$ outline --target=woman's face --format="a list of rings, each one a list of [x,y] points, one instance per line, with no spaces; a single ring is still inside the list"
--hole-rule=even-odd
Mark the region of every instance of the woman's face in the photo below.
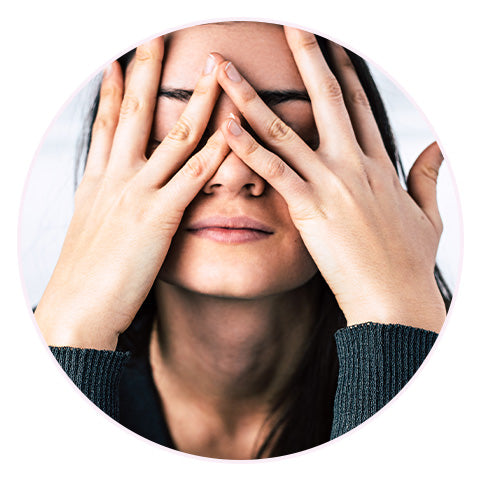
[[[316,267],[291,220],[286,203],[280,195],[238,157],[231,150],[214,175],[186,210],[158,278],[170,283],[200,293],[225,297],[254,298],[286,292],[304,284],[316,273]],[[242,22],[223,25],[214,24],[189,28],[170,34],[167,38],[161,85],[162,89],[178,89],[193,90],[200,75],[209,52],[219,52],[226,60],[231,60],[257,91],[295,90],[305,92],[305,88],[285,39],[283,29],[276,25]],[[270,103],[271,109],[288,124],[312,147],[318,142],[311,106],[307,100],[287,99],[278,104]],[[184,109],[187,101],[160,95],[152,132],[153,141],[161,141],[172,127]],[[232,111],[244,122],[239,111],[222,90],[205,136],[211,135]],[[261,230],[241,228],[251,226],[248,219],[262,224]],[[238,229],[216,228],[234,218],[237,222],[230,225]],[[200,225],[205,228],[191,229]]]

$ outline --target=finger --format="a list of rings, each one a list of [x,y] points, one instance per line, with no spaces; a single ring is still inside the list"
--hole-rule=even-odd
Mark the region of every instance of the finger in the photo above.
[[[439,213],[436,192],[438,173],[443,160],[443,156],[436,142],[434,142],[423,151],[415,162],[409,173],[407,181],[408,192],[432,223],[439,234],[442,232],[442,221]]]
[[[297,205],[303,201],[308,189],[308,184],[285,162],[279,157],[262,146],[244,129],[240,126],[239,122],[232,118],[222,124],[221,128],[226,140],[232,151],[254,171],[263,178],[284,197],[289,207]]]
[[[145,168],[158,170],[158,163],[163,164],[163,178],[158,180],[162,182],[173,175],[181,166],[194,150],[201,139],[208,124],[220,92],[220,88],[215,76],[218,60],[214,55],[208,55],[203,72],[184,111],[176,123],[152,154]]]
[[[115,161],[115,167],[122,169],[138,167],[138,162],[144,160],[144,156],[151,130],[151,125],[156,104],[157,94],[163,56],[163,39],[159,37],[137,48],[131,73],[121,106],[118,125],[115,135],[112,150],[112,157]]]
[[[85,171],[85,176],[100,176],[104,171],[107,166],[117,123],[123,94],[123,76],[118,62],[113,62],[105,72],[103,78],[101,86],[98,108],[92,130],[91,140],[89,150]]]
[[[258,136],[267,146],[276,152],[297,172],[306,180],[311,173],[311,169],[320,163],[318,159],[312,155],[312,150],[295,131],[279,118],[263,101],[252,86],[241,75],[235,67],[232,62],[224,61],[218,69],[217,78],[222,87]]]
[[[293,55],[303,81],[310,97],[315,120],[320,138],[320,147],[330,151],[338,150],[338,145],[347,146],[358,148],[353,130],[344,101],[340,85],[329,68],[317,42],[315,35],[307,32],[289,27],[284,27],[287,41]]]
[[[164,185],[150,185],[160,189],[158,193],[158,197],[169,203],[171,209],[181,214],[192,201],[202,188],[215,173],[218,168],[230,151],[230,149],[221,131],[217,130],[208,140],[204,147],[187,161],[183,167]]]
[[[336,72],[336,76],[341,86],[345,103],[358,143],[365,154],[373,158],[387,158],[385,149],[381,135],[366,94],[361,84],[353,64],[343,47],[332,42],[329,43]]]

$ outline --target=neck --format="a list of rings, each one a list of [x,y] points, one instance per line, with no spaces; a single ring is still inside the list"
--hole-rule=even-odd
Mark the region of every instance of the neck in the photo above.
[[[205,436],[211,436],[211,432],[229,432],[233,435],[239,435],[248,444],[258,432],[270,413],[273,404],[287,384],[301,359],[313,320],[309,284],[284,294],[252,300],[227,299],[198,294],[159,281],[156,287],[158,310],[151,345],[150,354],[155,383],[162,396],[165,412],[175,440],[180,449],[187,451],[193,447],[180,448],[177,436],[181,436],[182,418],[189,417],[196,425],[197,431],[205,431]]]

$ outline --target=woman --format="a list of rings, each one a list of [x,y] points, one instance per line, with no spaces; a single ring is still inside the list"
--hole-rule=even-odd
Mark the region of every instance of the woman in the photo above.
[[[363,62],[332,43],[320,50],[316,36],[295,29],[260,23],[235,22],[197,26],[152,40],[136,49],[135,58],[113,63],[104,76],[84,177],[75,195],[75,211],[59,260],[35,314],[43,335],[67,373],[94,402],[127,427],[152,440],[188,453],[219,458],[246,458],[282,455],[315,446],[356,426],[384,405],[410,378],[428,353],[444,320],[448,293],[438,274],[435,282],[435,258],[442,227],[435,197],[435,180],[443,157],[435,143],[423,152],[410,172],[408,193],[401,187],[395,169],[397,159],[382,106]]]

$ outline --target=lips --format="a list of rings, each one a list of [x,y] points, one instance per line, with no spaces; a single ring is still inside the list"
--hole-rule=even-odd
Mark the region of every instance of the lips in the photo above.
[[[214,216],[192,223],[187,229],[190,233],[204,238],[208,238],[215,241],[223,243],[241,243],[265,239],[274,233],[272,228],[256,220],[246,216],[228,217]]]
[[[262,223],[256,220],[246,216],[229,217],[213,216],[193,223],[186,229],[191,230],[197,230],[209,228],[239,229],[254,230],[270,234],[273,233],[273,229]]]

